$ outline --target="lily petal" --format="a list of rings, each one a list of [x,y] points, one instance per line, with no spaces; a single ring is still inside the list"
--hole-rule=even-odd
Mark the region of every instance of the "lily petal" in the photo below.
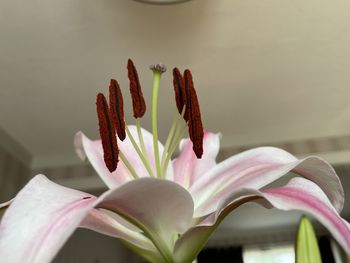
[[[97,140],[93,141],[86,137],[82,132],[78,132],[75,136],[74,143],[78,156],[84,160],[87,157],[94,168],[101,178],[110,189],[117,187],[133,179],[132,175],[121,159],[119,160],[117,168],[113,173],[110,173],[105,164],[103,157],[103,152],[101,140]],[[128,135],[123,142],[118,139],[119,150],[123,152],[129,162],[136,172],[139,177],[148,177],[149,175],[142,161],[133,146]],[[156,174],[155,160],[154,156],[153,139],[153,135],[144,129],[141,130],[144,141],[147,154],[153,173]],[[131,134],[139,146],[140,148],[140,144],[138,139],[137,128],[134,126],[128,126]],[[167,178],[173,178],[173,169],[171,164],[169,164],[167,172]],[[159,151],[161,155],[164,150],[164,146],[159,142]]]
[[[173,160],[174,174],[174,181],[178,183],[187,189],[197,180],[199,176],[203,175],[204,173],[212,168],[216,165],[216,158],[219,151],[220,143],[220,134],[216,134],[208,132],[204,132],[203,147],[204,151],[201,159],[198,159],[193,151],[192,146],[193,145],[190,139],[185,139],[181,141],[180,146],[180,154],[177,159]]]
[[[11,203],[12,203],[13,199],[11,200],[10,200],[6,202],[0,204],[0,221],[4,213]]]
[[[338,212],[342,210],[344,202],[344,192],[339,179],[331,165],[325,161],[318,157],[312,156],[298,161],[295,157],[284,150],[272,147],[259,147],[234,156],[224,161],[216,166],[198,179],[190,190],[195,202],[195,217],[199,217],[210,213],[216,210],[220,202],[232,193],[232,189],[245,188],[259,189],[282,177],[290,172],[296,173],[317,183],[327,195]]]
[[[101,208],[115,212],[143,230],[145,235],[149,237],[159,249],[171,249],[176,238],[190,226],[193,212],[193,202],[191,197],[185,189],[173,182],[151,178],[144,178],[132,181],[119,187],[108,191],[98,198],[86,193],[60,186],[50,181],[44,175],[37,175],[20,191],[4,215],[0,225],[0,257],[5,258],[10,262],[48,262],[52,260],[60,248],[79,225],[98,231],[111,236],[117,236],[126,240],[133,248],[148,254],[149,258],[154,249],[147,240],[136,233],[127,232],[118,222],[111,221],[107,214],[97,210]],[[156,253],[151,257],[157,257]]]
[[[112,173],[107,168],[103,158],[103,150],[101,140],[97,140],[93,141],[91,140],[81,132],[77,132],[74,138],[74,145],[77,153],[79,157],[83,160],[87,158],[97,173],[106,185],[111,189],[119,186],[120,185],[133,179],[133,178],[128,171],[125,171],[125,165],[119,159],[117,170]]]
[[[80,227],[86,228],[100,233],[106,235],[118,238],[128,246],[140,255],[152,262],[161,262],[163,258],[158,251],[151,241],[140,232],[132,230],[119,222],[113,217],[105,211],[98,209],[92,209],[87,216],[80,225]]]
[[[268,189],[261,191],[254,189],[241,189],[234,192],[220,203],[218,210],[205,218],[202,222],[188,230],[177,242],[175,246],[175,258],[187,259],[189,260],[197,255],[205,244],[210,235],[212,234],[222,221],[232,210],[245,203],[251,201],[255,201],[269,208],[274,207],[281,210],[299,210],[312,216],[325,226],[349,255],[350,253],[350,225],[343,219],[342,219],[325,194],[319,186],[313,182],[306,179],[297,177],[292,179],[288,184],[282,187]]]
[[[37,175],[20,191],[2,218],[0,225],[0,257],[10,262],[50,262],[79,224],[91,208],[94,203],[96,198],[88,194],[56,185],[50,181],[43,175]]]
[[[149,239],[145,237],[142,233],[130,229],[126,227],[111,216],[107,213],[100,209],[92,209],[89,213],[80,224],[80,227],[90,229],[105,235],[122,239],[134,245],[143,249],[150,250],[156,253],[156,249]]]
[[[350,229],[347,223],[341,218],[324,193],[316,184],[303,178],[294,178],[284,187],[267,189],[263,191],[263,198],[272,206],[281,210],[299,210],[311,215],[321,223],[331,232],[333,236],[345,250],[350,255]]]
[[[142,161],[139,157],[131,142],[129,137],[127,136],[124,141],[118,141],[119,148],[124,154],[130,163],[136,171],[139,177],[148,177],[149,175]],[[141,132],[144,142],[146,150],[146,154],[151,166],[154,175],[156,175],[157,171],[155,162],[155,158],[153,140],[153,134],[146,130],[141,127]],[[132,136],[136,142],[139,148],[141,148],[136,126],[132,125],[128,126],[130,132]],[[169,163],[165,177],[171,180],[173,179],[173,168],[171,163]],[[158,146],[160,157],[164,151],[164,147],[162,143],[158,141]],[[118,167],[116,171],[118,172]]]
[[[160,251],[171,252],[175,241],[179,234],[182,234],[191,225],[193,212],[193,202],[189,193],[183,188],[177,184],[169,181],[152,178],[143,178],[133,181],[122,186],[113,192],[108,192],[100,198],[104,200],[97,207],[113,211],[120,215],[144,231],[145,235],[152,240],[155,245]]]

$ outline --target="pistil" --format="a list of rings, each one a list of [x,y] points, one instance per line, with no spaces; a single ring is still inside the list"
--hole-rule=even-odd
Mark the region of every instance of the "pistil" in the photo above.
[[[162,176],[162,174],[160,160],[158,144],[158,135],[157,118],[158,96],[160,84],[161,74],[165,72],[166,71],[166,67],[164,65],[160,64],[154,64],[156,65],[151,65],[150,68],[153,72],[153,83],[152,104],[152,123],[153,141],[155,160],[156,167],[157,171],[157,175],[160,179]]]

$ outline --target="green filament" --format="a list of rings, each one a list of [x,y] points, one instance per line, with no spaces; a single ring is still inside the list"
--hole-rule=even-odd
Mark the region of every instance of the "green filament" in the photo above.
[[[126,126],[126,131],[129,138],[133,146],[138,154],[144,165],[146,169],[151,177],[154,177],[153,172],[150,165],[148,161],[148,159],[146,159],[140,149],[132,135],[127,125]]]
[[[147,153],[144,141],[141,130],[141,126],[140,121],[137,117],[136,122],[136,124],[138,135],[139,140],[141,148],[141,150],[144,156],[148,159],[147,157]]]
[[[164,173],[165,173],[168,166],[170,160],[172,156],[176,150],[181,140],[185,134],[186,130],[186,125],[179,125],[176,130],[174,138],[172,144],[171,143],[170,149],[163,166],[162,168]]]
[[[123,152],[120,149],[119,152],[119,156],[123,162],[130,172],[132,176],[136,179],[139,178],[135,170],[127,159]]]
[[[165,175],[166,169],[165,163],[169,155],[169,159],[170,157],[171,159],[172,155],[168,153],[170,146],[172,146],[174,142],[174,134],[178,129],[178,125],[182,125],[181,124],[180,122],[184,115],[185,111],[185,105],[182,110],[181,114],[179,114],[176,112],[174,117],[173,122],[168,135],[164,149],[164,152],[163,152],[161,165],[163,173],[163,177]]]

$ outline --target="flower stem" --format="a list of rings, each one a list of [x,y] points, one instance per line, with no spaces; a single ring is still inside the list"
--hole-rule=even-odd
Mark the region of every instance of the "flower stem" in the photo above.
[[[157,108],[159,87],[160,85],[161,72],[154,70],[153,73],[153,84],[152,105],[152,123],[153,141],[155,160],[155,162],[157,170],[157,175],[160,179],[162,176],[160,162],[159,152],[158,143],[158,139],[157,118]]]

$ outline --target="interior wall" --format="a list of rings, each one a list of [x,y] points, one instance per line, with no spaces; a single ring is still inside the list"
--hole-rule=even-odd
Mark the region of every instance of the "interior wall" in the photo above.
[[[78,229],[71,237],[55,258],[53,263],[72,263],[76,262],[93,263],[107,263],[111,262],[116,263],[126,263],[124,262],[133,263],[140,262],[137,256],[130,251],[122,244],[117,239],[105,236],[86,229]]]
[[[24,164],[21,160],[19,160],[7,151],[0,147],[0,202],[4,202],[14,197],[16,194],[23,186],[28,180],[30,175],[30,171],[29,167]]]

